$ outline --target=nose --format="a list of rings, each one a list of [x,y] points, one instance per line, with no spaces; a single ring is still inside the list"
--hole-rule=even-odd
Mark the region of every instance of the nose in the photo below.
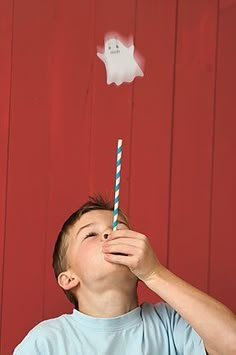
[[[110,228],[106,228],[103,233],[102,235],[102,239],[103,241],[108,239],[108,235],[111,233],[112,229],[113,228],[108,227]]]

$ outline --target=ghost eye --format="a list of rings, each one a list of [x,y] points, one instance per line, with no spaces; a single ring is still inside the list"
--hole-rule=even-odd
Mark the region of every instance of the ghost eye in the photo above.
[[[109,46],[108,49],[111,50],[111,46]]]
[[[119,45],[116,45],[116,48],[119,48]]]
[[[88,239],[87,238],[96,236],[97,234],[93,232],[91,232],[87,234],[84,239]]]

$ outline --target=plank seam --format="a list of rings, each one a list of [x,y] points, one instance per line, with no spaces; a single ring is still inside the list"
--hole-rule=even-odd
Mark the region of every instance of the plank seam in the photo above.
[[[15,0],[12,0],[12,8],[11,21],[12,19],[11,28],[11,35],[10,58],[10,73],[9,92],[9,96],[8,117],[9,117],[8,121],[7,142],[7,146],[6,169],[5,192],[5,214],[4,218],[3,239],[3,246],[2,273],[2,277],[1,294],[0,317],[1,317],[0,322],[0,339],[2,339],[2,327],[3,305],[3,301],[4,295],[3,291],[5,266],[6,241],[6,233],[7,227],[6,229],[7,215],[7,208],[8,202],[7,198],[8,194],[8,180],[9,166],[10,144],[10,137],[11,109],[12,87],[12,73],[13,51],[14,23],[14,16],[15,4]],[[1,351],[0,351],[1,354],[3,352]],[[1,344],[3,344],[2,341]]]
[[[93,142],[92,138],[93,126],[93,119],[94,121],[93,113],[94,83],[93,77],[94,75],[94,71],[95,59],[93,55],[92,56],[92,60],[90,72],[89,77],[89,81],[87,91],[87,95],[89,95],[89,88],[90,86],[91,94],[91,99],[87,101],[89,105],[90,103],[90,107],[88,115],[90,116],[89,119],[90,123],[89,132],[89,155],[88,174],[88,182],[89,180],[88,187],[88,195],[90,196],[94,194],[93,187],[92,189],[93,183],[92,174],[92,162]],[[93,33],[93,47],[95,46],[96,26],[96,19],[97,7],[96,0],[94,0],[94,12]]]
[[[217,77],[218,55],[219,33],[219,18],[220,0],[217,0],[217,10],[216,29],[216,33],[215,56],[215,71],[214,86],[213,107],[212,138],[211,164],[210,188],[210,195],[209,218],[209,230],[208,253],[208,258],[207,281],[207,291],[209,294],[210,290],[210,285],[211,263],[211,257],[212,235],[212,225],[213,203],[213,196],[214,174],[214,169],[215,147],[215,137],[216,115],[216,107],[217,85]]]
[[[134,109],[134,95],[135,81],[132,82],[131,95],[131,116],[130,125],[129,144],[129,178],[128,191],[128,195],[127,212],[129,218],[130,216],[130,208],[131,190],[131,186],[132,166],[132,155],[133,137]],[[135,11],[134,26],[134,35],[133,42],[136,43],[135,41],[136,39],[137,21],[138,7],[138,0],[135,0],[135,6],[134,13]]]
[[[168,269],[169,267],[170,259],[169,261],[170,253],[170,232],[171,216],[171,212],[172,190],[172,178],[173,156],[173,151],[174,129],[174,122],[175,106],[175,102],[176,80],[176,64],[177,52],[178,30],[178,15],[179,1],[177,0],[176,3],[176,7],[175,12],[176,10],[175,19],[175,37],[173,65],[173,79],[172,100],[171,125],[170,149],[170,161],[169,182],[169,188],[168,209],[167,230],[167,242],[166,261],[166,265]]]

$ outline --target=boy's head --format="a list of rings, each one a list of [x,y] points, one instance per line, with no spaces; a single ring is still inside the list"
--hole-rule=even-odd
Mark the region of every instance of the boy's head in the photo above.
[[[79,270],[81,271],[81,281],[86,284],[85,271],[87,272],[87,277],[91,276],[91,271],[89,275],[89,265],[94,259],[98,259],[97,255],[99,254],[98,249],[99,243],[95,243],[91,237],[107,232],[111,230],[113,210],[113,205],[114,204],[100,196],[90,197],[91,198],[84,204],[67,219],[63,225],[55,244],[53,255],[53,267],[55,276],[58,282],[63,289],[67,297],[74,305],[77,310],[78,308],[78,301],[74,292],[72,291],[73,287],[71,280],[72,271]],[[130,228],[128,220],[125,214],[119,210],[119,214],[121,223],[121,228]],[[95,260],[95,269],[101,267],[101,260]],[[94,277],[96,277],[96,270],[93,270]]]

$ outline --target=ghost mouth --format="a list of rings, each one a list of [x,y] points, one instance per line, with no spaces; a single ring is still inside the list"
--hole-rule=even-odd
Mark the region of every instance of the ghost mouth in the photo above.
[[[116,255],[127,256],[129,256],[127,254],[116,252],[114,252],[110,254]]]
[[[111,54],[116,54],[120,53],[120,50],[116,50],[114,51],[110,51]]]

